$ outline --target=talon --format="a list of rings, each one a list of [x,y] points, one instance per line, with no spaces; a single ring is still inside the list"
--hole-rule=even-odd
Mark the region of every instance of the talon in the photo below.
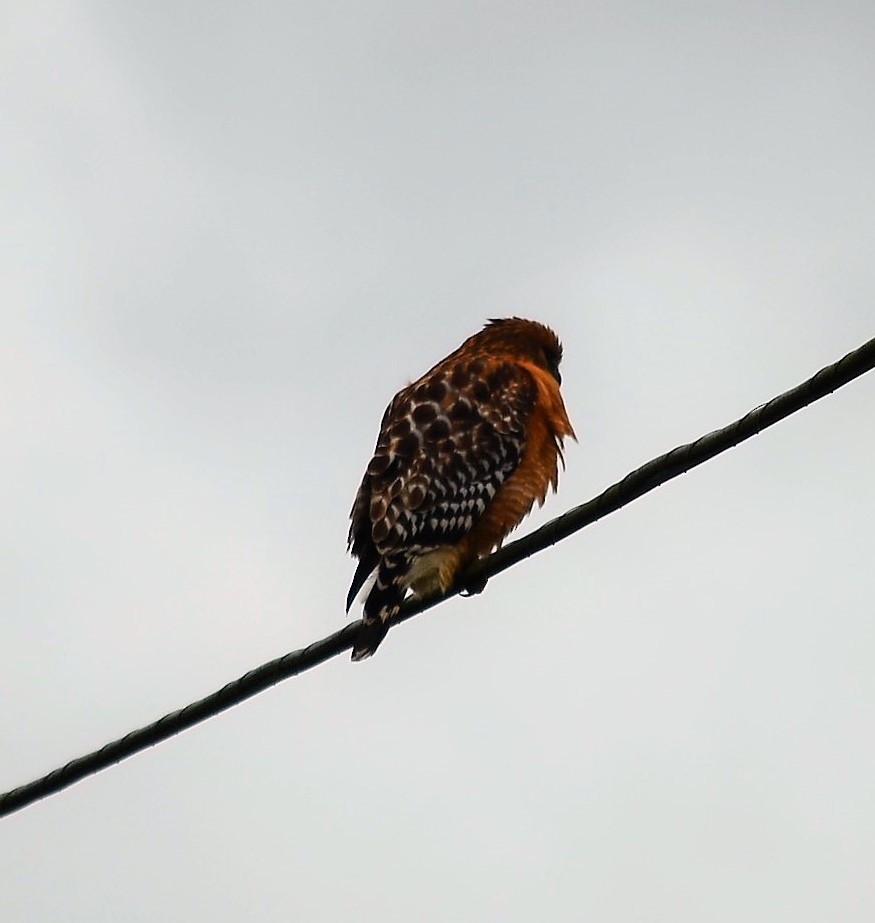
[[[488,581],[488,577],[478,577],[468,581],[460,592],[460,595],[464,597],[470,597],[482,593],[485,589]]]

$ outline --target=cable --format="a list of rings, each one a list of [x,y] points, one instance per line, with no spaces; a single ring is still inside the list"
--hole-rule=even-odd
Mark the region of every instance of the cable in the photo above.
[[[875,367],[875,337],[835,363],[817,372],[812,378],[747,413],[744,417],[649,461],[588,502],[574,508],[526,536],[502,548],[470,569],[458,586],[444,596],[421,601],[408,600],[393,621],[398,624],[471,587],[481,590],[486,580],[615,511],[653,489],[751,437],[842,386]],[[53,771],[43,777],[0,795],[0,817],[8,815],[219,713],[284,680],[313,667],[351,648],[362,623],[360,619],[329,636],[260,666],[204,698],[167,715]]]

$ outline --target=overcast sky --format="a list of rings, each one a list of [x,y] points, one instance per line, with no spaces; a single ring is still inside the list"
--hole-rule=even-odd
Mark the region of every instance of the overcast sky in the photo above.
[[[742,415],[875,335],[875,4],[864,2],[604,2],[42,3],[7,0],[0,15],[2,312],[0,363],[0,790],[19,785],[340,626],[353,564],[346,554],[347,515],[388,399],[492,317],[517,314],[551,323],[565,342],[564,395],[580,441],[570,447],[559,493],[523,529],[584,501],[650,458]],[[393,631],[372,661],[334,660],[188,732],[0,822],[0,920],[7,921],[586,921],[871,921],[875,916],[875,567],[872,562],[875,373],[491,582],[483,596],[452,600]]]

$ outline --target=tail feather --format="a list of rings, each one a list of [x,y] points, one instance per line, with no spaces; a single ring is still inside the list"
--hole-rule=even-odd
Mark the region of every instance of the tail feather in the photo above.
[[[346,602],[346,612],[348,612],[358,593],[366,583],[371,574],[377,566],[379,562],[379,555],[374,548],[370,548],[363,553],[355,572],[348,594]]]
[[[363,626],[353,646],[352,661],[358,661],[371,657],[388,632],[390,620],[398,613],[405,591],[399,582],[402,572],[401,568],[390,560],[384,559],[380,563],[375,582],[365,602],[363,616]]]
[[[372,656],[388,632],[388,625],[382,621],[364,622],[364,623],[354,645],[351,658],[353,662],[359,662]]]

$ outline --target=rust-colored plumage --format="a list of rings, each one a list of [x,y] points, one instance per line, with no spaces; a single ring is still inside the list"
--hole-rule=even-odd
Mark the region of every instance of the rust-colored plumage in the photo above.
[[[364,629],[353,650],[354,661],[374,653],[408,590],[421,597],[448,590],[468,564],[494,550],[537,503],[542,504],[551,485],[556,490],[564,437],[574,435],[559,389],[562,348],[554,331],[539,323],[518,318],[491,320],[487,326],[393,398],[384,414],[374,455],[368,466],[352,508],[349,547],[359,561],[347,599],[347,609],[373,570],[377,576],[364,604]]]

